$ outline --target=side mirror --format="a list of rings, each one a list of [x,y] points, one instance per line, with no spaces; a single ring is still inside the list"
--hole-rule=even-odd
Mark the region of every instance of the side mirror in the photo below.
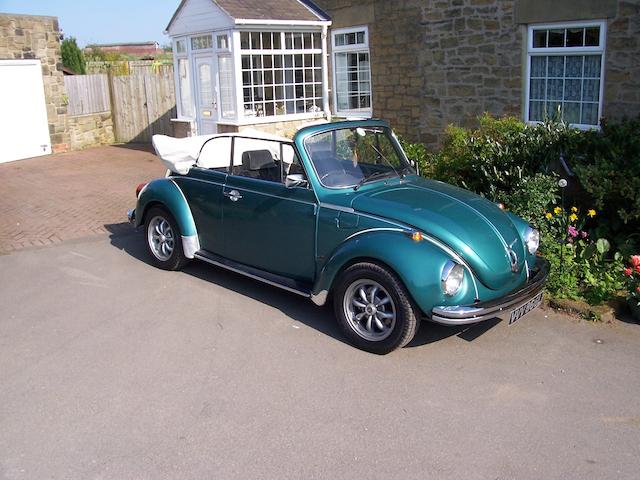
[[[285,179],[285,184],[286,188],[290,188],[299,187],[305,188],[308,186],[308,182],[305,178],[303,174],[288,174]]]
[[[417,175],[420,175],[419,170],[419,164],[417,160],[412,158],[410,159],[409,160],[410,164],[414,169]]]

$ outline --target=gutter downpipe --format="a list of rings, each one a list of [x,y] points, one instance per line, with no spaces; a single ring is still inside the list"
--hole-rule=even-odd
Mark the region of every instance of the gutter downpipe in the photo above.
[[[328,65],[328,52],[327,45],[328,31],[328,27],[326,24],[322,26],[322,34],[321,32],[322,40],[322,72],[323,100],[323,108],[327,121],[331,121],[331,112],[329,102],[329,96]]]

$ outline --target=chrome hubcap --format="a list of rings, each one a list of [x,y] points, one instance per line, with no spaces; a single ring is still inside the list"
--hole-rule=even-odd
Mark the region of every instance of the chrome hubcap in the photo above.
[[[175,241],[173,232],[169,223],[165,218],[158,216],[150,220],[148,227],[148,242],[151,250],[155,257],[162,261],[166,261],[171,258],[175,245]]]
[[[362,279],[354,282],[347,288],[343,301],[344,312],[350,326],[360,337],[370,341],[382,341],[392,333],[396,323],[396,310],[393,300],[386,290],[378,283],[372,280]]]

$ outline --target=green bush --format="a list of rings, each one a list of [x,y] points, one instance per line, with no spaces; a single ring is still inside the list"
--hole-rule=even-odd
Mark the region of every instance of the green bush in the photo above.
[[[630,235],[640,231],[640,117],[617,124],[603,123],[601,133],[590,132],[584,135],[580,144],[580,151],[574,152],[577,157],[574,168],[582,187],[591,197],[595,205],[608,219],[609,233],[617,237],[619,242]]]
[[[70,37],[61,42],[61,56],[63,65],[67,68],[78,74],[86,74],[86,62],[82,51],[78,46],[75,37]]]

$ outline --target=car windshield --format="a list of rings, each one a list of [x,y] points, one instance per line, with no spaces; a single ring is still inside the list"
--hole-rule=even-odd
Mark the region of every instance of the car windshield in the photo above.
[[[367,182],[405,174],[411,168],[403,156],[396,147],[389,128],[380,126],[372,127],[357,127],[338,129],[313,135],[305,140],[305,146],[320,181],[325,186],[335,188],[345,188],[352,187],[356,189]]]

